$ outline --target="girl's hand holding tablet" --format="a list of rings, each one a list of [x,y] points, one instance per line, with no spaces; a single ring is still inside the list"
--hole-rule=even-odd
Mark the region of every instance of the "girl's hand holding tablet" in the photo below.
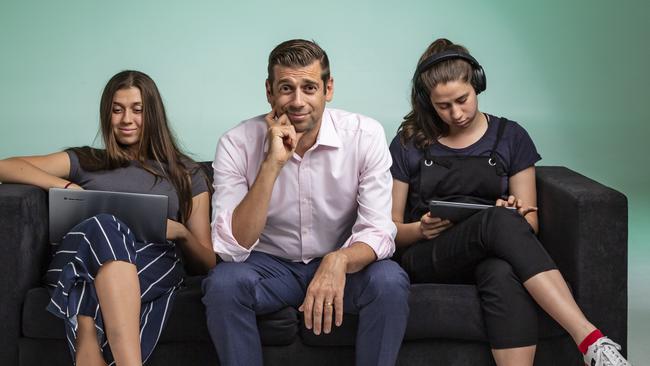
[[[448,220],[437,217],[433,217],[429,211],[421,217],[420,222],[420,231],[423,238],[428,239],[432,239],[436,237],[445,230],[453,226],[453,223]]]
[[[501,207],[512,207],[516,209],[522,216],[526,216],[529,213],[538,211],[537,207],[530,206],[526,206],[522,200],[517,198],[513,195],[509,195],[505,200],[501,198],[497,200],[495,205]]]

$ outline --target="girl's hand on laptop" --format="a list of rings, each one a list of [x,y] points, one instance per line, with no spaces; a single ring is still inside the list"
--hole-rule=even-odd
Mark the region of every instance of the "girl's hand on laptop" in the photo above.
[[[180,223],[176,221],[168,219],[167,222],[167,227],[166,238],[171,241],[186,239],[188,231],[186,227]]]
[[[70,184],[66,189],[80,190],[84,190],[83,188],[78,185],[74,183]]]

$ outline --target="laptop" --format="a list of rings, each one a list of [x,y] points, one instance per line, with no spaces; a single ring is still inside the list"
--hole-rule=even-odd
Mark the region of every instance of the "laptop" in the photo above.
[[[137,241],[146,243],[150,242],[161,243],[166,243],[166,233],[168,206],[168,197],[164,195],[159,195],[117,192],[52,188],[49,191],[49,210],[50,242],[59,243],[65,235],[75,226],[84,220],[95,215],[104,213],[113,215],[127,225],[133,233]]]

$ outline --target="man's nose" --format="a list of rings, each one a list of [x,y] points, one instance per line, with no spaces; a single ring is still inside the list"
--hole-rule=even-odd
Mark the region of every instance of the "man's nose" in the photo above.
[[[291,101],[291,106],[296,107],[301,107],[303,106],[305,102],[304,95],[300,90],[298,90],[294,93],[293,98]]]

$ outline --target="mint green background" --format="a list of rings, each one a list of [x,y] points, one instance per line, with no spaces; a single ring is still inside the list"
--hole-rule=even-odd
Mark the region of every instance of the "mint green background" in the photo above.
[[[623,192],[629,198],[630,358],[638,364],[649,358],[650,302],[649,195],[646,190],[650,183],[646,153],[650,129],[648,122],[649,53],[647,24],[650,6],[641,1],[418,1],[253,1],[227,2],[210,0],[167,3],[158,1],[3,1],[0,5],[0,157],[53,152],[66,147],[93,143],[98,127],[98,102],[102,87],[111,75],[129,67],[147,72],[158,83],[173,125],[184,146],[199,159],[211,159],[219,136],[238,121],[268,111],[263,88],[268,53],[277,43],[290,38],[316,39],[330,55],[336,95],[330,106],[364,113],[381,121],[391,139],[408,107],[409,81],[419,55],[433,39],[442,36],[466,45],[483,65],[488,77],[488,91],[480,96],[481,110],[520,121],[533,137],[543,157],[542,165],[564,165]]]

